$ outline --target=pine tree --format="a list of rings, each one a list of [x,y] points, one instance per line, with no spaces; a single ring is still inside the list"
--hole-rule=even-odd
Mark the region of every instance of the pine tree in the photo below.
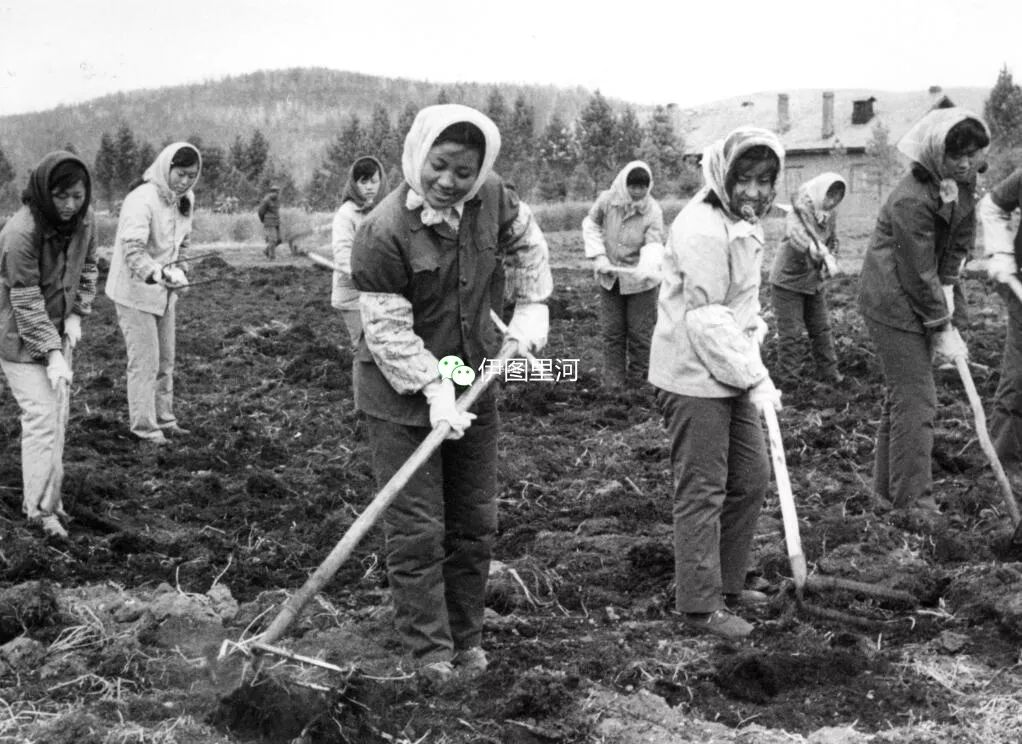
[[[437,95],[436,104],[447,104],[451,102],[450,96],[449,95],[445,88],[441,88]]]
[[[681,181],[684,170],[684,153],[682,139],[675,134],[671,112],[661,105],[657,105],[644,129],[642,141],[639,150],[639,157],[649,165],[653,171],[654,193],[657,197],[677,193],[681,190]]]
[[[248,179],[254,184],[259,184],[269,158],[270,144],[260,130],[256,128],[245,150],[245,168],[242,169]]]
[[[385,163],[396,163],[400,156],[397,136],[392,126],[389,114],[383,104],[377,103],[374,107],[369,129],[366,135],[367,153],[375,156]]]
[[[557,199],[563,199],[568,193],[568,181],[579,161],[578,147],[572,130],[556,111],[551,117],[537,144],[538,161],[542,164],[540,175],[541,193],[558,194]]]
[[[216,203],[226,195],[223,191],[223,180],[226,167],[226,156],[222,147],[214,145],[202,146],[190,137],[188,141],[199,148],[202,158],[200,178],[196,188],[202,193],[207,195],[206,203],[211,206]]]
[[[115,157],[114,162],[114,188],[117,195],[123,197],[134,182],[140,178],[143,171],[139,168],[137,147],[134,135],[128,124],[122,122],[118,129],[114,144]]]
[[[626,106],[618,119],[615,134],[614,156],[618,167],[623,167],[629,162],[636,158],[643,138],[642,128],[634,110],[631,106]]]
[[[113,207],[116,176],[116,168],[117,154],[114,141],[109,132],[103,132],[99,148],[95,159],[93,176],[109,208]]]
[[[245,144],[240,135],[236,135],[234,141],[230,146],[228,156],[228,162],[230,167],[240,172],[244,173],[248,170],[247,159],[247,152]]]
[[[152,144],[145,140],[138,146],[137,157],[138,168],[140,172],[139,176],[154,162],[158,154]]]
[[[0,148],[0,189],[15,179],[15,173],[14,169],[3,150]]]
[[[1000,71],[998,78],[984,105],[984,116],[990,128],[994,145],[1000,149],[1006,149],[1022,145],[1022,88],[1014,82],[1011,73],[1005,65]]]
[[[871,137],[866,144],[866,153],[870,161],[871,167],[867,181],[876,186],[878,202],[882,200],[884,190],[895,181],[902,168],[897,149],[890,141],[889,130],[879,119],[873,127]]]
[[[572,178],[574,192],[582,198],[593,198],[596,194],[596,184],[608,183],[613,174],[617,141],[617,128],[612,108],[597,89],[579,116],[577,123],[577,133],[581,158],[586,167],[586,174],[592,183],[589,193],[583,196],[579,194],[578,187],[585,179]]]
[[[408,103],[398,118],[395,132],[397,140],[397,157],[395,162],[399,163],[403,152],[404,142],[418,112],[418,107],[412,103]]]
[[[503,136],[506,127],[508,123],[508,114],[506,102],[502,94],[499,89],[495,87],[491,91],[488,97],[485,112],[486,114],[494,123]]]

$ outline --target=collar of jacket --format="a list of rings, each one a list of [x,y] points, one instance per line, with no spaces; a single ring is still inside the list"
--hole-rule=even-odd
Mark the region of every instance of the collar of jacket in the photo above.
[[[422,220],[420,216],[422,207],[419,207],[413,210],[403,208],[404,213],[410,217],[410,231],[415,232],[432,225],[426,225]],[[479,203],[481,199],[477,196],[463,203],[463,208],[460,217],[463,221],[466,214],[470,207]]]

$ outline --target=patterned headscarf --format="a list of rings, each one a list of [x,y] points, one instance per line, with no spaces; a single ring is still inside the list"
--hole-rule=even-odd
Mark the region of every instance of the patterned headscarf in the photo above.
[[[405,205],[410,209],[423,208],[422,220],[426,224],[433,224],[446,219],[451,210],[460,211],[461,206],[476,195],[491,171],[499,153],[501,144],[500,134],[494,122],[476,109],[458,104],[442,104],[426,107],[419,111],[405,139],[402,161],[403,176],[411,189]],[[448,126],[463,122],[471,123],[481,130],[485,141],[485,150],[475,183],[457,204],[441,210],[434,210],[425,202],[421,180],[422,173],[428,154],[437,138]]]
[[[844,178],[835,172],[825,172],[807,181],[800,186],[794,200],[797,207],[808,209],[818,222],[822,223],[827,216],[823,209],[823,203],[828,192],[834,184],[841,183],[847,194],[847,184]]]
[[[780,179],[784,161],[784,149],[776,135],[768,130],[754,127],[740,127],[730,132],[726,137],[711,144],[705,148],[702,158],[702,166],[704,185],[694,199],[704,199],[711,191],[721,203],[723,211],[731,218],[737,220],[746,218],[732,213],[729,196],[726,189],[727,177],[739,157],[751,148],[758,146],[766,146],[777,156],[779,163],[778,181]]]

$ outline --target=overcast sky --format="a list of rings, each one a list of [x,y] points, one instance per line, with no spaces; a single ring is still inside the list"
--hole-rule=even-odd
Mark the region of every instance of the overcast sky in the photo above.
[[[771,2],[767,0],[568,2],[557,0],[465,0],[449,3],[402,0],[37,0],[0,1],[0,115],[49,108],[114,92],[196,82],[263,69],[313,66],[441,82],[524,82],[599,88],[604,94],[639,103],[676,103],[685,106],[754,91],[833,87],[899,90],[993,84],[1003,64],[1022,82],[1022,0],[867,0]]]

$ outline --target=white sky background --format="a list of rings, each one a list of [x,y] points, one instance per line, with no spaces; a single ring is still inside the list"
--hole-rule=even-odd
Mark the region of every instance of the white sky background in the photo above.
[[[0,115],[46,109],[115,92],[203,81],[265,69],[313,66],[440,82],[521,82],[598,88],[606,95],[638,103],[676,103],[687,106],[744,93],[805,88],[862,88],[904,90],[970,85],[991,87],[1004,63],[1022,83],[1022,0],[876,0],[771,2],[767,0],[635,0],[568,2],[553,0],[466,0],[436,3],[423,0],[177,0],[0,0]]]

